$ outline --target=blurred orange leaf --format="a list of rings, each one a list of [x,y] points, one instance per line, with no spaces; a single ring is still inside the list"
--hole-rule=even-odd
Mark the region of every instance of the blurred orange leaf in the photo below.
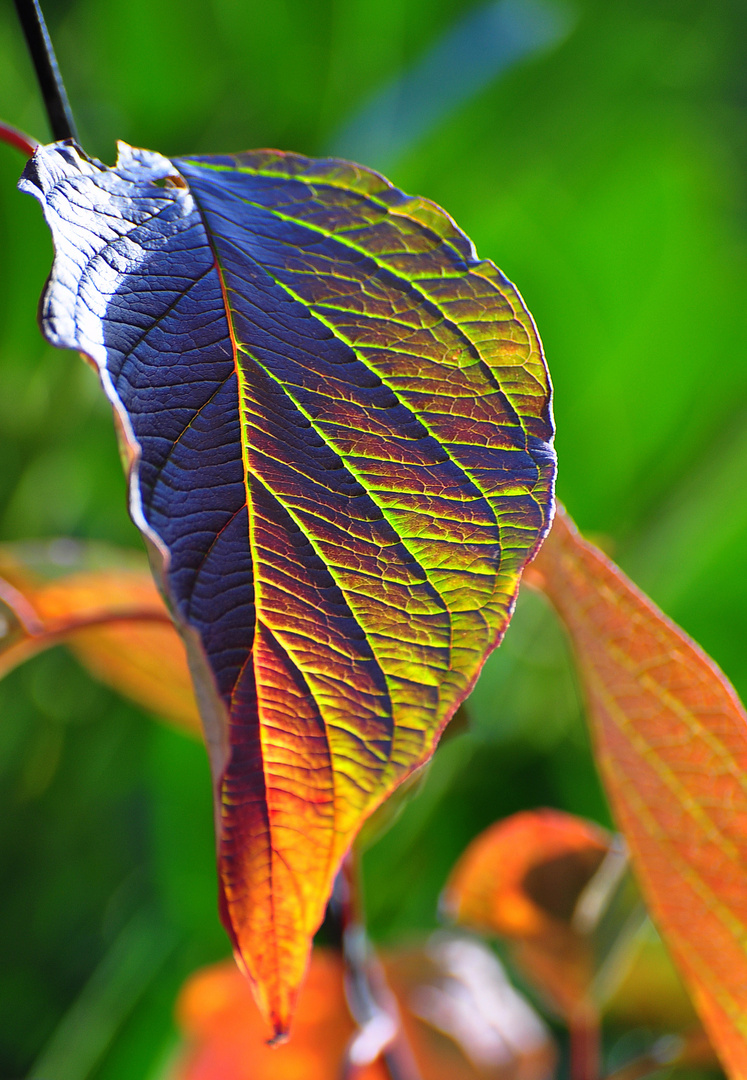
[[[138,569],[129,553],[123,566],[69,573],[52,581],[43,581],[17,557],[5,550],[0,555],[0,607],[3,623],[0,638],[0,678],[35,654],[60,643],[67,644],[93,675],[150,711],[197,735],[201,730],[183,643],[155,586],[145,559]]]
[[[293,1040],[281,1046],[271,1047],[266,1044],[266,1026],[255,1003],[250,984],[231,961],[202,970],[189,980],[182,991],[177,1007],[178,1021],[188,1040],[188,1048],[175,1073],[174,1080],[330,1080],[339,1074],[346,1048],[355,1031],[355,1025],[346,1005],[343,982],[343,965],[339,954],[316,949],[301,993],[295,1018]],[[378,1064],[360,1071],[354,1080],[386,1080],[386,1074]]]
[[[747,716],[728,680],[708,656],[640,592],[610,560],[582,538],[562,510],[530,573],[530,583],[544,590],[568,628],[586,689],[598,762],[650,907],[692,993],[697,1008],[727,1069],[733,1077],[747,1077]]]
[[[392,955],[383,966],[396,1000],[404,1032],[425,1080],[548,1080],[555,1062],[555,1051],[546,1028],[523,999],[508,985],[497,961],[482,945],[439,934],[423,949],[410,949]],[[315,948],[300,997],[291,1042],[272,1048],[265,1043],[266,1031],[248,984],[231,961],[197,972],[183,988],[177,1007],[177,1019],[186,1037],[186,1047],[171,1080],[331,1080],[342,1075],[343,1060],[356,1030],[345,1000],[343,960],[338,953]],[[389,1075],[380,1063],[356,1067],[345,1074],[352,1080],[388,1080]]]
[[[512,939],[516,961],[549,998],[561,1014],[568,1017],[588,1001],[596,962],[591,941],[573,923],[579,900],[606,857],[610,844],[609,834],[595,824],[559,811],[547,809],[518,813],[488,828],[469,845],[451,875],[444,898],[446,908],[460,924]]]

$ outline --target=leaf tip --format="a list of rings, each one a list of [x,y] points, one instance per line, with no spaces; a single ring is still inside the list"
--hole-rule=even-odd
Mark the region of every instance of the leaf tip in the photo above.
[[[294,971],[280,970],[277,963],[269,962],[260,948],[258,956],[252,955],[254,942],[251,934],[241,933],[241,921],[234,918],[222,887],[219,894],[219,910],[222,922],[232,942],[234,959],[237,967],[248,983],[258,1010],[271,1034],[265,1044],[272,1047],[279,1047],[289,1040],[299,996],[310,957],[312,940],[310,935],[303,943],[308,947],[302,963],[292,965]],[[293,952],[296,961],[300,960],[303,947],[297,940]],[[275,940],[273,945],[278,946],[279,942]]]
[[[288,1042],[289,1038],[289,1027],[283,1027],[276,1029],[275,1034],[267,1041],[266,1045],[272,1048],[276,1048],[281,1046]]]

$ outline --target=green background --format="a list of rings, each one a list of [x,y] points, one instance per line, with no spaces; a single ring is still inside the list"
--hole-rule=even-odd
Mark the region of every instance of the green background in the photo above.
[[[476,76],[471,48],[491,49],[479,28],[485,5],[454,0],[47,0],[46,11],[86,151],[112,163],[115,137],[168,154],[275,146],[318,155],[349,147],[403,188],[437,200],[520,287],[542,333],[556,391],[560,496],[573,516],[723,667],[743,697],[747,696],[747,305],[744,294],[747,265],[747,7],[742,0],[579,0],[560,11],[556,44],[501,67],[499,41]],[[94,682],[59,648],[15,672],[0,685],[0,1079],[19,1080],[37,1060],[39,1080],[156,1080],[176,1043],[171,1012],[178,986],[192,969],[229,952],[216,912],[209,777],[203,747],[143,714]],[[387,943],[437,925],[437,896],[459,851],[489,821],[523,807],[555,805],[608,822],[583,728],[583,711],[562,634],[540,600],[524,596],[505,644],[490,660],[468,707],[471,729],[442,746],[423,791],[365,857],[367,902],[372,934]],[[46,348],[34,322],[37,300],[51,263],[51,246],[36,203],[14,191],[22,156],[0,145],[0,541],[66,535],[140,547],[130,520],[109,412],[91,372],[74,356]],[[11,5],[0,9],[0,117],[47,141],[48,130]],[[512,0],[517,19],[529,10]]]

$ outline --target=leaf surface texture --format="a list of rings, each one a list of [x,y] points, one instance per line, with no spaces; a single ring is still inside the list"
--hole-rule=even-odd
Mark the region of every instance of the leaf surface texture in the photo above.
[[[508,624],[522,568],[545,534],[551,511],[554,462],[547,373],[533,322],[514,288],[435,204],[405,195],[371,171],[336,160],[317,161],[274,151],[173,161],[122,145],[114,170],[87,159],[71,144],[39,149],[21,185],[42,201],[57,253],[41,316],[46,335],[55,344],[79,349],[96,364],[119,421],[130,463],[132,513],[159,557],[165,593],[188,644],[215,774],[222,912],[241,960],[277,1033],[284,1033],[336,869],[362,822],[401,781],[430,756],[443,729]]]

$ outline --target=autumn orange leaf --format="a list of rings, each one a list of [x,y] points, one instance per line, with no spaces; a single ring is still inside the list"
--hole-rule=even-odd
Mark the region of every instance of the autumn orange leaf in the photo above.
[[[604,829],[577,817],[553,809],[517,813],[485,830],[468,847],[452,872],[444,897],[444,908],[460,923],[481,932],[500,935],[512,940],[516,961],[562,1015],[567,1017],[587,1005],[594,974],[594,953],[592,942],[574,925],[573,916],[582,895],[607,855],[611,839]]]
[[[37,653],[64,642],[92,674],[144,708],[196,735],[201,730],[183,643],[154,584],[146,562],[138,568],[129,555],[124,566],[68,573],[51,581],[40,581],[37,575],[6,549],[0,553],[0,607],[4,624],[0,642],[0,678]]]
[[[733,1078],[747,1077],[747,716],[731,685],[712,660],[625,577],[611,561],[579,535],[570,519],[561,511],[527,581],[546,592],[569,631],[585,687],[598,761],[618,820],[623,829],[649,906],[689,987],[696,1006],[724,1064]]]
[[[254,1001],[250,985],[233,962],[214,965],[195,974],[182,989],[177,1008],[177,1020],[187,1039],[187,1045],[175,1072],[175,1080],[324,1080],[339,1074],[345,1050],[355,1031],[355,1025],[346,1005],[343,982],[343,964],[340,956],[330,951],[316,950],[298,1004],[293,1041],[279,1047],[267,1047],[266,1027]],[[386,1080],[382,1066],[376,1064],[360,1072],[355,1080]]]

